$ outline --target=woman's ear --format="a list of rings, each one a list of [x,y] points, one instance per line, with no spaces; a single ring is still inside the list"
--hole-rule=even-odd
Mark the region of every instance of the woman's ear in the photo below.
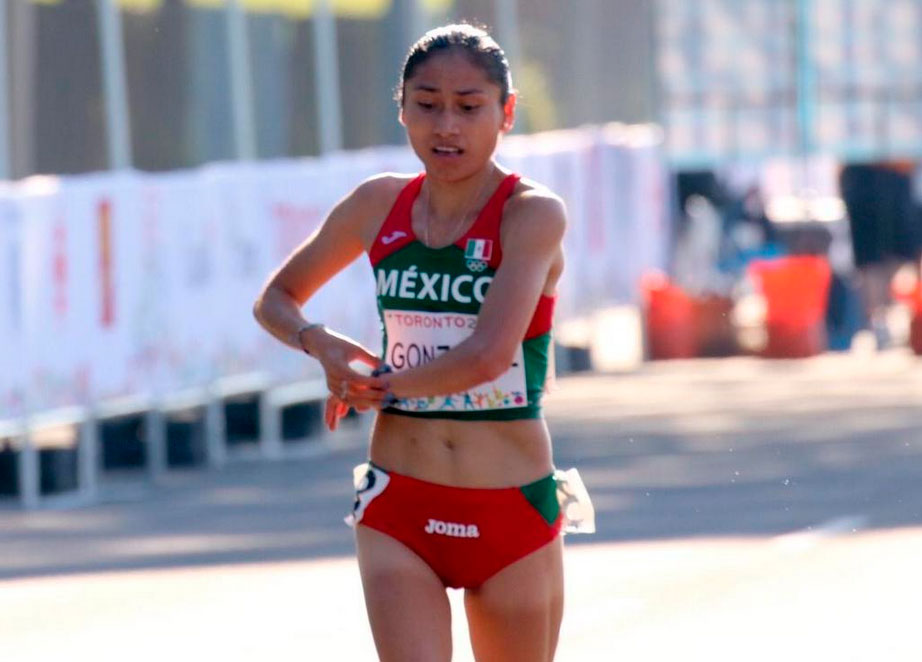
[[[402,102],[398,113],[398,120],[401,125],[405,127],[406,125],[404,115],[404,108],[402,104]]]
[[[515,113],[517,97],[515,92],[510,92],[504,105],[503,106],[504,119],[502,125],[502,132],[510,132],[515,123]]]

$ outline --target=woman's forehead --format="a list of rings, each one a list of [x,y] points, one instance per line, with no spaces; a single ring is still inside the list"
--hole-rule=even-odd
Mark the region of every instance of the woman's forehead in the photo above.
[[[489,79],[486,72],[463,53],[455,51],[450,51],[432,55],[416,68],[411,78],[405,82],[409,91],[419,90],[424,91],[458,93],[489,93],[493,91],[499,92],[499,86]]]

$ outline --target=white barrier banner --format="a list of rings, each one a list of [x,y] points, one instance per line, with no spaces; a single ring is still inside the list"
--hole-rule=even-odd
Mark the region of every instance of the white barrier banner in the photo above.
[[[0,419],[21,416],[24,412],[139,393],[162,394],[232,375],[261,371],[280,381],[320,375],[318,363],[277,343],[252,320],[252,303],[272,271],[320,225],[331,207],[364,179],[381,171],[416,172],[421,167],[408,147],[383,147],[316,159],[240,164],[215,164],[193,171],[162,174],[126,173],[31,178],[0,189]],[[500,147],[499,162],[559,192],[568,206],[567,267],[560,285],[559,320],[587,315],[600,306],[637,299],[639,275],[646,269],[664,267],[668,238],[661,142],[653,129],[617,127],[585,129],[507,138]],[[307,319],[320,321],[380,351],[380,334],[371,269],[363,256],[319,291],[303,310]]]
[[[24,366],[22,342],[24,335],[22,329],[23,320],[21,271],[22,265],[22,243],[19,235],[21,228],[18,208],[12,194],[7,193],[6,197],[0,197],[0,418],[20,416],[24,411]]]

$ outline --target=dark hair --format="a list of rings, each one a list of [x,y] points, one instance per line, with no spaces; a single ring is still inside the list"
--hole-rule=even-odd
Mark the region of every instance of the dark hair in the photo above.
[[[509,64],[504,52],[486,30],[477,26],[465,23],[458,23],[435,28],[427,32],[411,47],[405,60],[395,93],[395,99],[399,106],[403,105],[405,84],[414,74],[417,68],[435,54],[456,49],[464,53],[471,62],[483,70],[490,81],[498,85],[501,91],[500,102],[504,105],[513,89]]]

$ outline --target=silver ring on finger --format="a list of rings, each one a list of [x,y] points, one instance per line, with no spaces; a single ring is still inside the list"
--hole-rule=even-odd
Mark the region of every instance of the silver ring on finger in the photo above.
[[[347,396],[348,388],[348,384],[346,380],[342,380],[340,387],[340,399],[345,400]]]

